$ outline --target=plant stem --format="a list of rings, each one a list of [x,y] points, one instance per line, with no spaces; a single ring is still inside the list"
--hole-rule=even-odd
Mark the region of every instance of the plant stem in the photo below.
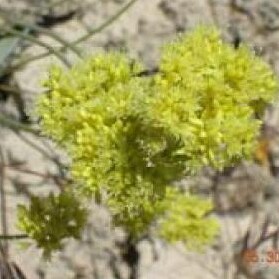
[[[8,233],[6,210],[7,209],[6,204],[6,199],[4,185],[5,181],[5,168],[2,166],[1,165],[0,172],[0,190],[1,208],[1,219],[2,233],[5,235],[9,234]],[[5,240],[3,247],[3,253],[5,258],[8,258],[8,245],[6,241]],[[4,155],[1,146],[0,148],[0,156],[2,165],[6,164],[5,163],[4,159]]]
[[[15,240],[28,238],[28,235],[24,234],[16,234],[14,235],[0,235],[0,240]]]
[[[58,57],[67,67],[69,67],[71,66],[69,62],[67,60],[62,54],[61,51],[60,51],[53,47],[41,41],[30,35],[22,33],[22,32],[14,30],[15,29],[9,28],[5,28],[5,31],[10,34],[17,36],[30,41],[45,48],[51,53]]]
[[[70,43],[71,46],[74,46],[88,39],[92,36],[102,31],[109,26],[114,22],[125,12],[138,0],[131,0],[116,13],[116,14],[111,17],[106,21],[97,27],[91,30],[85,35]],[[12,72],[17,69],[22,67],[28,63],[46,57],[52,53],[48,51],[41,54],[24,59],[6,69],[5,73],[9,73]],[[65,51],[66,47],[62,47],[62,48],[55,49],[57,53],[58,52],[62,52]]]
[[[4,116],[0,114],[0,125],[2,125],[9,128],[18,131],[16,130],[20,130],[31,133],[37,136],[41,136],[39,130],[33,128],[29,126],[16,121],[9,118],[5,117]]]
[[[86,35],[82,36],[78,39],[73,42],[72,44],[75,45],[79,44],[79,43],[84,41],[88,39],[95,34],[100,32],[104,29],[109,26],[115,21],[131,7],[137,0],[132,0],[129,2],[121,9],[114,15],[105,22],[96,28],[94,28],[87,33]]]
[[[45,28],[41,27],[36,24],[32,24],[11,19],[7,16],[5,12],[0,9],[0,17],[7,23],[11,26],[17,25],[24,28],[25,29],[27,29],[31,31],[36,31],[46,35],[54,39],[63,45],[65,49],[69,49],[80,57],[82,56],[80,51],[76,46],[71,44],[59,36],[59,35],[52,31]]]

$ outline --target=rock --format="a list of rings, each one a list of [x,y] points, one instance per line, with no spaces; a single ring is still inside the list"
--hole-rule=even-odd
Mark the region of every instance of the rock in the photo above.
[[[219,26],[226,41],[234,42],[237,36],[251,47],[262,49],[261,55],[272,64],[275,70],[279,73],[279,58],[278,7],[278,1],[256,0],[222,0],[172,0],[140,0],[116,21],[101,32],[79,45],[86,54],[90,55],[103,49],[124,50],[133,58],[140,58],[149,69],[158,64],[162,44],[173,38],[180,32],[190,30],[199,23],[211,24],[215,23]],[[155,245],[145,241],[139,243],[138,248],[140,252],[139,279],[178,279],[183,278],[196,279],[225,278],[225,273],[229,274],[227,278],[231,278],[236,268],[231,258],[233,244],[243,236],[249,225],[249,218],[243,213],[248,207],[252,210],[270,200],[268,212],[273,217],[277,211],[276,199],[270,202],[276,191],[276,180],[258,166],[245,164],[235,168],[232,173],[219,176],[216,186],[214,180],[214,172],[205,173],[200,179],[196,191],[206,196],[212,195],[215,186],[215,201],[217,209],[222,214],[217,215],[222,224],[220,238],[215,246],[205,255],[191,253],[175,246],[164,245],[162,241],[155,240]],[[15,244],[11,243],[11,256],[31,279],[45,278],[49,279],[62,278],[98,278],[111,279],[118,278],[129,279],[129,269],[122,257],[120,246],[125,244],[126,235],[120,230],[111,230],[110,225],[110,217],[105,209],[93,206],[93,210],[86,230],[81,241],[66,240],[64,249],[55,255],[54,259],[48,263],[42,262],[40,251],[33,246],[26,250],[18,250]],[[118,11],[128,1],[120,0],[99,1],[85,0],[81,1],[66,1],[64,6],[58,6],[52,10],[53,15],[59,17],[76,8],[77,3],[81,13],[50,28],[69,42],[75,40],[91,29],[99,26]],[[52,63],[61,63],[52,55],[28,64],[14,75],[21,89],[26,89],[23,95],[29,111],[32,111],[35,98],[43,92],[41,81],[46,78],[48,66]],[[53,165],[10,132],[1,129],[1,146],[6,150],[11,150],[14,156],[27,161],[27,166],[43,171],[56,170]],[[48,13],[46,6],[51,1],[25,0],[20,1],[10,0],[0,0],[1,6],[11,12],[12,16],[25,19],[32,23]],[[6,187],[12,193],[9,197],[9,218],[11,231],[16,233],[15,222],[16,205],[26,199],[23,195],[16,196],[11,184]],[[34,44],[30,44],[23,54],[31,56],[45,52],[45,49]],[[1,110],[18,117],[11,102],[1,103]],[[52,189],[53,185],[45,185],[45,187],[30,187],[34,192],[43,194]],[[271,117],[265,120],[278,127],[278,106],[274,106],[275,113]],[[53,46],[61,45],[44,35],[37,38]],[[20,179],[24,178],[24,182],[32,184],[35,179],[21,174]],[[184,180],[184,188],[194,187],[195,181]],[[279,142],[275,141],[270,153],[277,154]],[[66,56],[72,62],[78,60],[68,52]],[[279,167],[278,158],[274,156],[274,161]],[[238,211],[232,216],[231,211]]]
[[[250,164],[246,163],[239,166],[232,170],[231,174],[227,175],[221,175],[217,178],[217,182],[215,186],[214,193],[214,199],[217,211],[222,212],[238,210],[242,210],[248,207],[259,207],[263,204],[266,197],[270,195],[270,192],[275,191],[276,187],[276,183],[273,177],[263,168],[255,164]]]

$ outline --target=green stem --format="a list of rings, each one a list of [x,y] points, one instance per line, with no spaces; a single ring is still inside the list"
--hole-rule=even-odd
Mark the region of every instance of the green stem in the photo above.
[[[64,49],[69,49],[80,57],[82,57],[80,50],[73,44],[70,43],[62,38],[57,34],[54,32],[42,27],[35,25],[26,25],[26,26],[35,31],[41,32],[42,33],[50,37],[51,37],[62,44]]]
[[[0,235],[0,240],[15,240],[28,238],[28,235],[24,234],[19,234],[17,235]]]
[[[3,116],[4,115],[0,115],[0,125],[2,125],[9,128],[18,131],[16,130],[20,130],[31,133],[37,136],[40,136],[40,134],[39,130],[37,130],[29,126],[16,121]]]
[[[76,46],[72,45],[68,42],[62,38],[54,32],[45,28],[41,27],[36,24],[30,24],[25,22],[21,22],[21,21],[11,19],[7,16],[5,12],[0,10],[0,16],[4,21],[12,26],[17,25],[22,27],[25,29],[36,31],[46,35],[54,39],[63,45],[64,47],[69,49],[75,53],[80,57],[81,57],[81,55],[80,51]]]
[[[78,39],[73,42],[72,44],[75,45],[79,44],[79,43],[84,41],[88,39],[95,34],[100,32],[110,25],[115,21],[131,7],[137,0],[132,0],[129,2],[121,9],[114,15],[105,22],[96,28],[93,29],[89,31],[86,35],[82,36]]]
[[[0,172],[0,190],[1,210],[1,221],[2,233],[5,235],[7,235],[8,231],[7,220],[7,204],[6,195],[4,187],[5,179],[5,170],[3,166],[2,165]],[[9,247],[7,242],[5,241],[4,240],[4,245],[2,246],[3,256],[7,258],[9,253],[8,252]],[[5,164],[4,157],[4,156],[1,146],[0,148],[0,152],[1,164]]]
[[[57,48],[52,47],[45,43],[41,41],[30,35],[22,33],[22,32],[14,30],[15,29],[10,28],[6,28],[5,32],[6,31],[10,34],[17,36],[35,43],[45,48],[51,53],[55,55],[68,67],[72,66],[70,64],[61,53],[62,52],[56,49]]]
[[[86,40],[97,33],[101,32],[102,31],[109,26],[115,21],[125,12],[138,0],[131,0],[114,15],[106,21],[96,28],[91,30],[85,35],[76,40],[69,44],[73,47],[81,42]],[[8,73],[12,72],[17,69],[20,68],[30,62],[46,57],[52,53],[49,51],[35,56],[30,57],[21,61],[20,61],[7,69],[6,72]],[[64,47],[56,49],[57,52],[61,52],[65,51],[66,47]]]

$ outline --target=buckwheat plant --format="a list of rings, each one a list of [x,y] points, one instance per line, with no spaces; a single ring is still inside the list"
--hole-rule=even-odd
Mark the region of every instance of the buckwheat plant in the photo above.
[[[179,190],[173,184],[188,175],[194,175],[206,165],[219,170],[237,163],[241,160],[252,158],[262,121],[256,117],[268,103],[272,102],[278,87],[278,81],[268,64],[254,54],[247,46],[243,45],[236,49],[222,41],[219,32],[215,28],[202,26],[187,34],[180,36],[174,41],[163,48],[158,71],[151,75],[142,75],[144,68],[141,64],[133,61],[123,54],[114,52],[98,54],[78,64],[68,71],[54,66],[50,71],[49,79],[44,84],[50,93],[40,96],[36,111],[41,120],[42,131],[66,151],[71,159],[71,174],[76,183],[75,187],[81,195],[90,198],[101,199],[112,213],[114,225],[122,227],[136,240],[152,228],[158,235],[171,242],[182,241],[190,248],[199,248],[213,241],[218,232],[218,221],[210,213],[214,205],[210,200]],[[68,198],[67,213],[73,215],[58,219],[61,225],[37,231],[44,219],[36,217],[38,213],[30,213],[40,209],[31,203],[30,208],[21,209],[20,220],[21,228],[38,241],[41,247],[58,247],[57,240],[77,234],[69,229],[69,219],[73,219],[81,230],[84,223],[84,214],[81,209],[78,214],[70,208],[77,208],[74,201]],[[56,211],[48,211],[50,220],[45,227],[52,226]],[[50,229],[59,239],[43,237]],[[51,241],[57,241],[51,246]]]

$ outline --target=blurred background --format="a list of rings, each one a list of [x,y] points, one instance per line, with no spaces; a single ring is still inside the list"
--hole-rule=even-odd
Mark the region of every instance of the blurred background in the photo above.
[[[26,248],[25,237],[16,229],[16,208],[19,203],[26,203],[33,194],[43,194],[59,189],[67,178],[67,158],[54,144],[39,135],[37,125],[32,113],[35,98],[44,92],[42,82],[47,76],[50,64],[72,65],[84,55],[91,55],[102,50],[123,50],[133,58],[138,58],[151,70],[156,67],[161,46],[179,33],[189,31],[199,24],[215,25],[220,28],[224,39],[236,47],[242,42],[247,44],[279,73],[279,0],[87,0],[0,0],[0,166],[1,226],[0,243],[6,259],[17,264],[28,279],[72,279],[76,278],[109,279],[174,279],[249,278],[262,279],[279,278],[279,251],[277,247],[279,220],[279,101],[266,110],[260,143],[254,162],[244,162],[224,173],[219,173],[207,168],[199,176],[181,181],[183,188],[192,187],[198,193],[213,197],[217,215],[222,225],[221,235],[214,245],[201,254],[188,251],[181,245],[170,245],[150,235],[134,246],[129,243],[124,232],[110,226],[110,217],[106,209],[92,204],[89,221],[80,241],[68,240],[61,252],[56,253],[50,262],[43,261],[40,252],[33,243]],[[252,249],[262,256],[272,249],[278,254],[278,263],[246,263],[240,256],[245,249]],[[5,278],[0,269],[0,278]]]

